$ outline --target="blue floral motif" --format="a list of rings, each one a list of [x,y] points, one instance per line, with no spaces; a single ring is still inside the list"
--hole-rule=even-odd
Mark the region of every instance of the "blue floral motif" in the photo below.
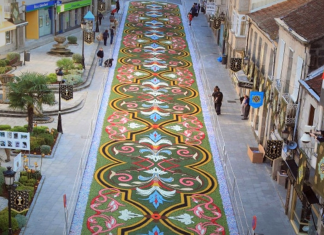
[[[150,230],[148,234],[140,234],[143,235],[164,235],[164,232],[161,232],[159,228],[157,227],[159,226],[155,226],[151,232]]]
[[[150,119],[155,122],[159,121],[161,118],[161,116],[157,113],[153,113],[150,115]]]
[[[157,209],[161,203],[162,205],[165,200],[165,202],[169,202],[169,201],[164,199],[162,195],[161,196],[159,192],[155,190],[147,199],[143,199],[146,200],[147,200]]]
[[[155,143],[159,141],[162,137],[158,132],[155,131],[149,135],[150,139],[155,142]]]

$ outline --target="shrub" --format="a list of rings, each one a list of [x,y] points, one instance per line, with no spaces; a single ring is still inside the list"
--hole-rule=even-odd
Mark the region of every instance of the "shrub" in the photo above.
[[[38,137],[34,136],[31,136],[30,139],[30,150],[34,152],[38,150],[39,150],[40,146],[45,144],[45,142],[44,138],[41,138],[37,136]]]
[[[76,64],[74,68],[78,70],[81,70],[83,73],[83,67],[81,63],[80,64]]]
[[[7,72],[5,67],[0,67],[0,74],[5,74]]]
[[[34,186],[36,184],[37,180],[34,178],[30,178],[29,180],[28,178],[27,184],[31,184],[29,185]]]
[[[26,176],[21,176],[19,179],[19,183],[20,181],[23,185],[24,184],[28,181],[28,177]]]
[[[9,65],[10,63],[11,62],[7,59],[5,59],[6,65]]]
[[[59,60],[56,63],[56,64],[59,68],[63,68],[65,71],[65,73],[68,73],[68,70],[73,69],[74,65],[72,60],[68,58],[63,58]]]
[[[49,84],[55,83],[57,80],[57,75],[55,73],[51,73],[47,75],[47,80]]]
[[[33,128],[32,136],[36,136],[40,134],[48,132],[47,131],[48,127],[44,126],[38,126]]]
[[[0,167],[0,195],[4,194],[3,193],[3,189],[2,186],[4,183],[4,177],[3,172],[7,170],[5,167]]]
[[[75,36],[68,36],[67,39],[68,39],[68,43],[71,44],[76,44],[77,42],[77,37]]]
[[[26,216],[19,214],[18,213],[15,217],[16,220],[18,224],[19,229],[23,228],[27,223],[27,219]]]
[[[72,59],[74,62],[75,63],[80,63],[78,64],[82,63],[82,55],[75,53],[77,54],[73,54]]]
[[[78,75],[83,73],[83,70],[73,69],[74,70],[70,70],[70,73],[69,75],[73,74],[71,75]]]
[[[9,223],[8,212],[7,214],[1,215],[0,218],[0,227],[2,230],[3,231],[7,231],[9,228]],[[17,220],[13,217],[11,217],[11,221],[12,225],[11,227],[13,232],[18,230],[19,228]]]
[[[11,126],[9,125],[0,125],[0,130],[10,130],[11,128]]]
[[[70,74],[72,75],[65,75],[64,78],[67,84],[70,85],[75,85],[81,83],[82,83],[83,79],[82,81],[82,76],[80,75]]]
[[[12,69],[12,67],[10,66],[6,66],[5,68],[6,72],[13,70]]]
[[[20,59],[20,55],[21,54],[17,53],[11,52],[13,53],[8,53],[6,57],[9,61],[14,60],[12,59],[18,58],[19,61]]]
[[[48,145],[42,145],[40,148],[41,153],[43,153],[47,155],[48,154],[51,152],[51,147]]]
[[[5,67],[7,65],[5,60],[0,60],[0,67]]]
[[[44,139],[45,144],[43,145],[47,145],[52,146],[54,143],[54,138],[52,134],[46,133],[41,133],[43,134],[39,134],[37,137],[37,138],[41,138]]]
[[[25,171],[20,171],[20,177],[23,176],[27,176],[27,172]]]
[[[9,131],[16,132],[28,132],[27,129],[27,128],[20,126],[15,126]]]

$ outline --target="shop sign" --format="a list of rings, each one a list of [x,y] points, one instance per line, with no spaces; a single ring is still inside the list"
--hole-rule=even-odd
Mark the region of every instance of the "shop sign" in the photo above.
[[[274,160],[280,157],[281,157],[282,147],[283,142],[280,140],[267,140],[267,148],[265,152],[265,157],[266,157],[270,160]]]
[[[36,10],[43,8],[50,7],[55,5],[56,1],[47,1],[49,2],[44,2],[30,5],[26,5],[26,12],[28,12]]]
[[[57,13],[63,12],[79,8],[86,6],[91,5],[92,1],[93,0],[83,0],[79,1],[63,4],[59,6],[57,6]]]
[[[209,2],[209,0],[206,4],[206,13],[207,15],[211,15],[215,14],[216,11],[216,7],[214,1]]]
[[[249,82],[240,82],[239,80],[238,85],[238,87],[249,89],[252,89],[253,87],[253,83]]]

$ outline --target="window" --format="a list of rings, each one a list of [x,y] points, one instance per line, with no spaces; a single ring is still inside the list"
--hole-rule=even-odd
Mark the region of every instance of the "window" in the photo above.
[[[256,48],[257,44],[257,32],[254,32],[254,35],[253,48],[252,58],[255,63]]]
[[[246,16],[242,16],[241,18],[240,25],[240,31],[239,35],[241,36],[245,36],[246,32],[247,25],[246,22]]]
[[[232,17],[232,26],[231,30],[234,32],[235,32],[236,26],[236,16],[235,12],[233,12]]]
[[[257,57],[256,64],[259,68],[260,67],[261,53],[262,43],[262,39],[263,38],[259,37],[258,50],[257,55],[258,53]]]
[[[253,34],[253,29],[251,28],[249,36],[249,41],[248,50],[250,57],[251,55],[252,42]]]
[[[272,78],[273,76],[273,65],[274,55],[274,51],[272,48],[270,52],[269,62],[268,73],[268,77]]]
[[[267,46],[268,48],[267,43],[265,43],[264,46],[262,59],[261,70],[262,74],[265,74],[265,64],[267,52]]]
[[[5,32],[6,44],[11,44],[11,31],[7,31]]]
[[[50,22],[49,15],[47,13],[45,17],[46,22],[46,26],[49,26]]]
[[[293,61],[293,57],[294,53],[292,49],[290,49],[289,52],[288,64],[286,76],[285,84],[284,88],[283,93],[289,93],[289,89],[291,77],[292,65]]]
[[[314,116],[315,112],[315,108],[311,105],[310,104],[309,116],[308,120],[308,124],[309,126],[313,126]]]
[[[39,28],[42,28],[43,26],[43,16],[40,16],[39,19]]]

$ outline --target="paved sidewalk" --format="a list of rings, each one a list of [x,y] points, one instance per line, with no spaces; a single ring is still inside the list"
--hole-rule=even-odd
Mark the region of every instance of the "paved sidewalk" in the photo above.
[[[259,218],[256,232],[266,235],[290,235],[295,234],[284,212],[282,199],[279,195],[283,194],[284,189],[270,178],[270,164],[252,164],[247,155],[247,145],[258,146],[256,142],[249,123],[241,120],[239,98],[234,90],[228,71],[217,59],[221,54],[204,15],[201,14],[193,19],[191,28],[192,34],[191,39],[194,44],[198,45],[195,56],[201,61],[207,77],[207,83],[205,87],[206,95],[210,95],[214,86],[218,84],[224,95],[224,99],[221,116],[216,116],[211,106],[210,108],[212,117],[220,124],[230,162],[237,180],[238,187],[244,207],[247,220],[247,225],[243,229],[242,235],[247,233],[248,226],[251,226],[252,216],[255,215]],[[62,195],[67,193],[69,208],[73,208],[73,203],[70,199],[74,192],[73,187],[77,179],[79,171],[80,159],[86,156],[92,137],[92,131],[95,125],[101,99],[101,92],[107,77],[108,70],[97,66],[91,86],[80,95],[85,101],[84,107],[79,111],[62,116],[63,128],[64,132],[55,155],[53,159],[44,159],[42,170],[46,177],[41,191],[23,234],[34,235],[46,234],[47,235],[62,234],[64,230],[64,213]],[[53,60],[51,56],[43,54],[52,46],[45,45],[31,51],[31,61],[28,65],[31,69],[38,70],[44,69],[38,64],[32,65],[33,61],[40,59],[45,62]],[[85,44],[86,63],[90,65],[98,44],[94,44],[90,47]],[[15,125],[23,125],[27,123],[23,118],[0,118],[0,123]],[[188,12],[195,0],[185,0],[184,12]],[[48,126],[57,128],[57,120],[55,116],[55,121]],[[108,17],[105,17],[105,22],[101,28],[101,32],[107,25]],[[108,58],[109,46],[105,50],[106,58]],[[71,50],[79,51],[79,47],[70,47]],[[46,64],[46,68],[52,72],[53,68]],[[76,36],[80,39],[81,33],[76,31]],[[5,156],[4,152],[0,152],[0,156]],[[238,217],[245,217],[242,212]],[[71,216],[74,211],[68,211]],[[236,101],[231,104],[227,101]],[[31,164],[37,160],[33,159]]]

